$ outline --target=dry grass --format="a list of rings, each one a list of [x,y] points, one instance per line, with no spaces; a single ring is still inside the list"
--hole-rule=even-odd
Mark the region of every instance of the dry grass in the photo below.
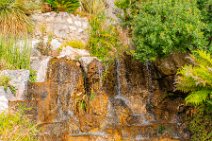
[[[1,0],[0,3],[0,29],[1,33],[0,34],[5,36],[6,35],[22,35],[27,33],[32,30],[32,22],[30,18],[27,14],[28,14],[30,10],[28,8],[29,4],[28,3],[27,5],[25,0]]]

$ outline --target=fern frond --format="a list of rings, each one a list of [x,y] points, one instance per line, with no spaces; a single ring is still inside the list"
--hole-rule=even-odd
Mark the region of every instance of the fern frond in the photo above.
[[[209,90],[205,89],[207,90],[203,89],[202,90],[196,91],[189,94],[189,96],[187,96],[185,100],[187,104],[188,103],[195,105],[198,105],[202,103],[207,100],[208,96],[211,94],[211,90]]]

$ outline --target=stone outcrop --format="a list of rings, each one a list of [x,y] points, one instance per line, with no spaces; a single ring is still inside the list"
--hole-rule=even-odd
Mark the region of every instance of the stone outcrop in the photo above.
[[[9,88],[6,88],[6,89],[2,86],[0,86],[0,113],[7,110],[9,107],[9,101],[15,99],[14,95],[12,93]]]
[[[58,12],[60,13],[53,12],[50,12],[46,13],[41,13],[32,15],[32,17],[35,23],[35,37],[37,38],[41,37],[46,36],[46,37],[51,36],[55,39],[57,39],[61,42],[65,40],[81,40],[85,42],[86,42],[88,38],[88,33],[87,35],[86,31],[89,27],[88,20],[85,18],[80,18],[82,17],[72,15],[65,12]]]
[[[27,92],[27,87],[29,80],[30,73],[29,70],[4,70],[0,72],[0,76],[5,76],[9,78],[10,79],[9,84],[11,86],[15,88],[15,93],[14,93],[16,101],[17,100],[25,100]]]

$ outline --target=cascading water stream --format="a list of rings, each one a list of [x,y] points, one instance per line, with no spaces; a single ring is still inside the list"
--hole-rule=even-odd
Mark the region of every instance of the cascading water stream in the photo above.
[[[152,79],[151,70],[150,66],[150,62],[148,60],[145,64],[146,69],[145,67],[146,71],[146,81],[147,79],[146,84],[147,90],[149,95],[147,100],[147,104],[150,105],[151,105],[151,99],[153,95],[152,84],[153,86]]]
[[[115,59],[116,73],[116,82],[117,80],[116,87],[116,92],[117,96],[121,96],[121,90],[120,77],[120,63],[118,59]]]
[[[155,118],[155,117],[153,113],[152,112],[153,105],[151,101],[152,98],[154,93],[153,92],[153,87],[152,89],[153,84],[152,79],[152,75],[150,66],[150,62],[148,61],[146,61],[145,66],[146,77],[145,75],[146,79],[146,86],[148,94],[147,102],[146,107],[147,110],[150,115],[154,120]]]
[[[129,105],[129,101],[124,97],[123,96],[121,92],[121,87],[120,72],[120,62],[118,58],[116,58],[115,61],[115,65],[116,79],[116,94],[115,99],[119,99],[125,103],[127,105]]]

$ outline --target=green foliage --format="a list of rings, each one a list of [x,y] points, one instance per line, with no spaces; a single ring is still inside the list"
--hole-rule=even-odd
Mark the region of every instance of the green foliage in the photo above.
[[[25,0],[1,0],[0,3],[0,35],[22,35],[27,33],[32,30],[32,23],[31,19],[26,15],[31,11],[29,8],[29,4],[27,4]],[[32,8],[31,5],[30,8]]]
[[[34,123],[31,121],[25,116],[23,116],[23,112],[21,110],[16,113],[0,113],[0,140],[5,141],[37,141],[38,139],[36,138],[37,132],[38,132],[36,127]]]
[[[72,13],[78,8],[79,8],[80,5],[79,0],[44,0],[44,2],[46,2],[52,6],[53,10],[58,11],[63,11],[67,12]]]
[[[37,71],[35,70],[30,69],[30,76],[29,80],[31,83],[36,82],[37,76]]]
[[[188,118],[189,124],[188,122],[188,127],[192,134],[191,141],[209,141],[212,137],[212,132],[211,128],[212,124],[212,115],[211,117],[212,113],[210,111],[204,110],[207,108],[203,107],[198,107],[197,112],[196,114]]]
[[[3,86],[5,90],[6,88],[7,90],[8,85],[9,87],[10,78],[7,76],[0,76],[0,86]]]
[[[136,47],[135,57],[142,61],[153,60],[157,58],[162,56],[167,55],[173,52],[181,52],[190,51],[194,49],[198,49],[203,48],[204,39],[202,30],[204,29],[205,25],[201,21],[201,17],[200,12],[197,7],[195,1],[185,0],[184,1],[180,0],[172,1],[174,0],[169,0],[163,1],[159,0],[151,0],[151,2],[144,2],[138,15],[134,18],[133,23],[133,40]]]
[[[159,134],[163,134],[165,130],[166,129],[164,125],[159,125],[158,129],[157,129]]]
[[[80,0],[81,5],[82,9],[82,11],[90,14],[98,14],[102,12],[104,9],[105,11],[105,5],[104,0]]]
[[[198,8],[200,9],[202,16],[202,20],[205,24],[206,22],[207,27],[204,31],[205,35],[209,42],[208,44],[208,48],[211,52],[212,50],[212,21],[211,23],[212,15],[212,0],[197,0]]]
[[[179,75],[177,79],[176,80],[176,84],[177,90],[180,90],[184,92],[188,92],[189,94],[186,98],[186,103],[190,103],[196,105],[202,104],[202,103],[206,102],[212,105],[211,101],[212,95],[212,59],[210,54],[205,52],[206,51],[195,51],[196,54],[191,56],[192,60],[194,64],[193,66],[191,65],[184,66],[183,68],[179,69],[178,74]]]
[[[131,29],[133,25],[132,26],[132,22],[134,18],[138,13],[140,8],[141,8],[141,0],[115,0],[115,4],[118,8],[122,9],[124,13],[123,15],[121,14],[118,15],[118,16],[121,20],[122,21],[122,25],[125,27],[128,27],[131,33]],[[142,0],[142,2],[148,1],[146,0]]]
[[[70,40],[72,41],[68,41],[61,45],[62,46],[58,49],[61,50],[62,50],[63,47],[65,47],[69,46],[75,48],[81,49],[85,49],[85,45],[86,47],[85,43],[80,40]]]
[[[116,28],[114,25],[110,25],[109,22],[107,22],[105,15],[102,13],[91,18],[90,23],[91,28],[90,32],[90,36],[89,40],[88,47],[92,54],[102,60],[106,60],[110,59],[114,57],[118,47],[120,46],[118,40],[118,33]]]
[[[10,38],[4,39],[6,38],[0,38],[0,70],[5,69],[30,69],[30,60],[31,48],[27,46],[27,43],[20,45],[18,45],[14,39]]]

